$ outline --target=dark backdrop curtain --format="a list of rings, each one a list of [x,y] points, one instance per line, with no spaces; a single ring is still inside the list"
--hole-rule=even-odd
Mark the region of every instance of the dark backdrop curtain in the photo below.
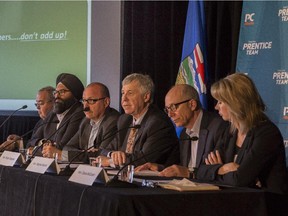
[[[10,134],[16,134],[20,136],[33,129],[35,125],[39,120],[40,119],[37,113],[33,112],[27,112],[22,115],[23,116],[18,115],[12,116],[0,129],[0,144],[5,141]],[[11,115],[11,111],[6,113],[0,113],[0,125]],[[31,138],[32,131],[28,134],[24,137],[23,136],[24,141],[26,141]]]
[[[155,102],[160,108],[164,108],[164,101],[165,95],[171,86],[175,84],[182,53],[182,43],[184,35],[186,17],[188,1],[171,1],[167,2],[161,1],[124,1],[122,4],[122,51],[121,80],[129,74],[136,72],[147,74],[151,76],[155,83],[156,90],[155,95]],[[211,83],[229,74],[234,72],[236,63],[238,40],[240,22],[242,7],[242,1],[225,1],[221,2],[217,1],[204,1],[205,6],[207,29],[207,41],[209,73],[208,91]],[[208,95],[209,110],[213,110],[214,102],[212,98]]]

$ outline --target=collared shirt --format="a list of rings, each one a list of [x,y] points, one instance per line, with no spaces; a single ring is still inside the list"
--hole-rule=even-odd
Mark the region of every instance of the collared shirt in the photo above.
[[[137,119],[133,118],[133,126],[136,125],[140,125],[148,110],[148,109]]]
[[[71,108],[71,107],[65,111],[64,112],[60,114],[56,114],[57,117],[59,121],[57,125],[56,126],[56,131],[58,129],[61,123],[65,116],[69,111]],[[43,143],[44,140],[45,142],[45,139],[41,139],[37,144],[37,146],[44,144]]]
[[[92,147],[94,144],[94,142],[98,133],[99,129],[101,123],[104,118],[104,116],[102,117],[96,122],[95,121],[91,119],[90,122],[90,124],[92,128],[90,134],[88,145],[88,148]]]
[[[58,118],[59,122],[56,127],[57,130],[58,128],[65,116],[69,111],[71,108],[71,107],[65,111],[64,112],[60,114],[56,114],[57,118]]]
[[[94,142],[98,133],[100,125],[102,122],[104,118],[104,116],[101,118],[96,122],[92,120],[90,120],[90,124],[92,128],[90,134],[88,143],[88,147],[86,148],[88,148],[94,145]],[[69,160],[68,155],[68,151],[66,150],[62,150],[62,159],[63,161],[67,161]]]
[[[191,171],[193,171],[196,166],[196,161],[198,146],[198,140],[196,141],[191,141],[191,154],[189,163],[188,168]],[[195,136],[199,137],[201,121],[203,116],[203,111],[201,110],[198,117],[197,118],[194,124],[192,129],[191,130],[187,128],[186,131],[190,138],[194,136]]]
[[[148,109],[137,119],[136,119],[133,117],[132,125],[134,126],[135,125],[140,125],[148,110]],[[111,152],[108,152],[107,157],[111,158],[111,155],[113,151],[109,151]],[[115,167],[115,165],[110,162],[110,166]],[[136,139],[137,137],[137,131],[136,133]],[[129,131],[128,133],[129,135],[130,130],[127,131]]]
[[[140,125],[148,110],[148,109],[137,119],[133,118],[133,123],[132,124],[133,126],[138,125]],[[138,130],[137,128],[135,140],[137,138],[137,134]]]

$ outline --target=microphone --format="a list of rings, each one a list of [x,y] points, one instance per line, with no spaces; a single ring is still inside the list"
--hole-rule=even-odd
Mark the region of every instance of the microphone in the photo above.
[[[80,111],[73,113],[73,115],[72,115],[63,122],[63,124],[58,127],[48,138],[43,141],[45,142],[43,142],[34,149],[33,150],[31,155],[28,159],[25,164],[25,166],[28,166],[30,163],[32,159],[33,158],[34,158],[38,150],[49,140],[62,128],[67,124],[72,117],[74,117],[74,115],[84,111],[84,112],[87,111],[87,108],[85,108]],[[77,120],[78,122],[78,119]]]
[[[14,143],[15,143],[19,140],[20,140],[24,137],[31,133],[35,130],[36,130],[46,124],[51,123],[59,123],[59,122],[57,119],[56,121],[48,122],[44,122],[36,127],[35,129],[35,127],[32,129],[28,131],[22,135],[18,137],[14,140],[13,140],[9,143],[0,149],[0,152],[5,150],[6,148]]]
[[[148,156],[158,152],[164,149],[163,148],[162,146],[161,148],[157,148],[153,150],[155,151],[151,151],[146,154],[142,153],[143,154],[142,156],[135,159],[126,164],[120,168],[116,175],[115,175],[107,182],[105,186],[110,187],[125,187],[123,188],[130,187],[139,187],[135,184],[119,180],[118,177],[120,173],[130,165],[131,165],[136,162],[140,160],[145,159],[147,161],[145,158]],[[172,146],[171,148],[173,148]]]
[[[191,137],[180,139],[180,141],[184,141],[188,140],[193,141],[197,141],[199,138],[196,136],[192,136],[194,137]]]
[[[0,126],[1,129],[9,119],[18,111],[22,109],[25,109],[29,106],[25,105],[12,112],[12,114],[11,114],[4,120]]]
[[[72,171],[70,166],[75,159],[79,157],[81,154],[85,153],[91,149],[95,146],[97,146],[103,142],[104,141],[114,136],[120,132],[124,130],[126,130],[132,128],[138,129],[141,128],[141,125],[135,125],[133,126],[125,127],[118,130],[112,134],[106,137],[104,135],[104,138],[97,143],[83,151],[81,151],[73,157],[65,168],[61,173],[63,174],[61,175],[68,175],[72,174],[73,171]]]

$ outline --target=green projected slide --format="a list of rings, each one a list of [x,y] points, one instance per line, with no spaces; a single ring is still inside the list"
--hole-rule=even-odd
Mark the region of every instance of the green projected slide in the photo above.
[[[37,91],[42,87],[49,85],[55,86],[55,82],[57,75],[63,72],[69,72],[77,75],[82,81],[85,86],[89,76],[87,62],[87,58],[90,58],[87,46],[87,34],[89,25],[87,24],[88,16],[88,1],[0,1],[0,110],[16,109],[26,104],[30,110],[34,109],[33,105]]]

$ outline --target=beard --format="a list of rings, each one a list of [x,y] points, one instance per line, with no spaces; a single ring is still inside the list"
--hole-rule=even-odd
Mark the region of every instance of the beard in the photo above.
[[[56,114],[60,114],[64,112],[72,106],[77,100],[74,98],[69,98],[65,100],[60,99],[58,98],[57,102],[54,103],[54,105],[53,109]]]

